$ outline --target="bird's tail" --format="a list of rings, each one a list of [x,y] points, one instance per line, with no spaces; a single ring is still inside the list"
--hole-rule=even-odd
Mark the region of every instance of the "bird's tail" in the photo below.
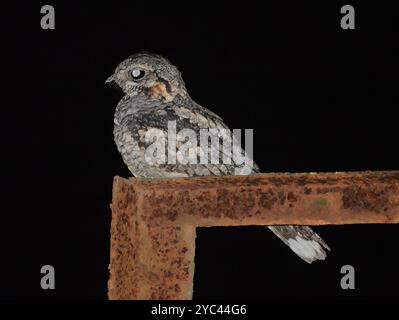
[[[285,225],[283,226],[270,226],[269,229],[275,234],[297,254],[301,258],[306,262],[311,263],[316,260],[324,260],[327,254],[324,249],[329,250],[330,249],[323,239],[318,236],[310,227],[306,226],[297,226]]]

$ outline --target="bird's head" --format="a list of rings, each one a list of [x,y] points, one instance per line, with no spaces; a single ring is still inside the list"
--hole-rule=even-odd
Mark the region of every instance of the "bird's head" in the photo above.
[[[118,85],[126,95],[133,96],[142,95],[152,99],[157,99],[169,101],[173,100],[177,95],[184,96],[187,94],[184,82],[178,69],[162,56],[150,53],[145,52],[132,55],[118,65],[115,71],[106,81],[106,83],[112,82]]]

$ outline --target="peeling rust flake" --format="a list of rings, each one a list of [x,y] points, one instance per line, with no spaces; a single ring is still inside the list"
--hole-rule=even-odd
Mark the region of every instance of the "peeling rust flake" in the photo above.
[[[387,187],[372,188],[370,189],[363,187],[352,186],[344,189],[342,198],[343,204],[343,208],[358,211],[364,210],[368,211],[377,212],[386,212],[393,205],[390,201],[390,196],[392,192],[392,188]]]

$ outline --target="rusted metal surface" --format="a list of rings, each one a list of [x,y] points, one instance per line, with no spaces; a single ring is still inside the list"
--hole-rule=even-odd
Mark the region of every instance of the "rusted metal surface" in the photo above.
[[[194,270],[195,238],[195,227],[200,226],[271,225],[288,224],[314,225],[335,224],[388,223],[399,223],[399,171],[386,172],[313,173],[297,174],[278,173],[241,176],[159,179],[155,180],[115,178],[114,183],[112,208],[111,251],[109,299],[191,299]]]

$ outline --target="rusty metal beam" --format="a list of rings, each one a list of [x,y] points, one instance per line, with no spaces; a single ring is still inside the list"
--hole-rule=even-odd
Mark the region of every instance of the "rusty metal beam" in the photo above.
[[[109,284],[109,299],[191,299],[193,285],[196,226],[274,225],[291,224],[312,225],[378,223],[399,223],[399,171],[387,172],[311,173],[296,174],[284,173],[263,174],[248,176],[234,176],[164,179],[149,180],[145,179],[125,179],[118,177],[114,178],[112,209],[110,277]]]

